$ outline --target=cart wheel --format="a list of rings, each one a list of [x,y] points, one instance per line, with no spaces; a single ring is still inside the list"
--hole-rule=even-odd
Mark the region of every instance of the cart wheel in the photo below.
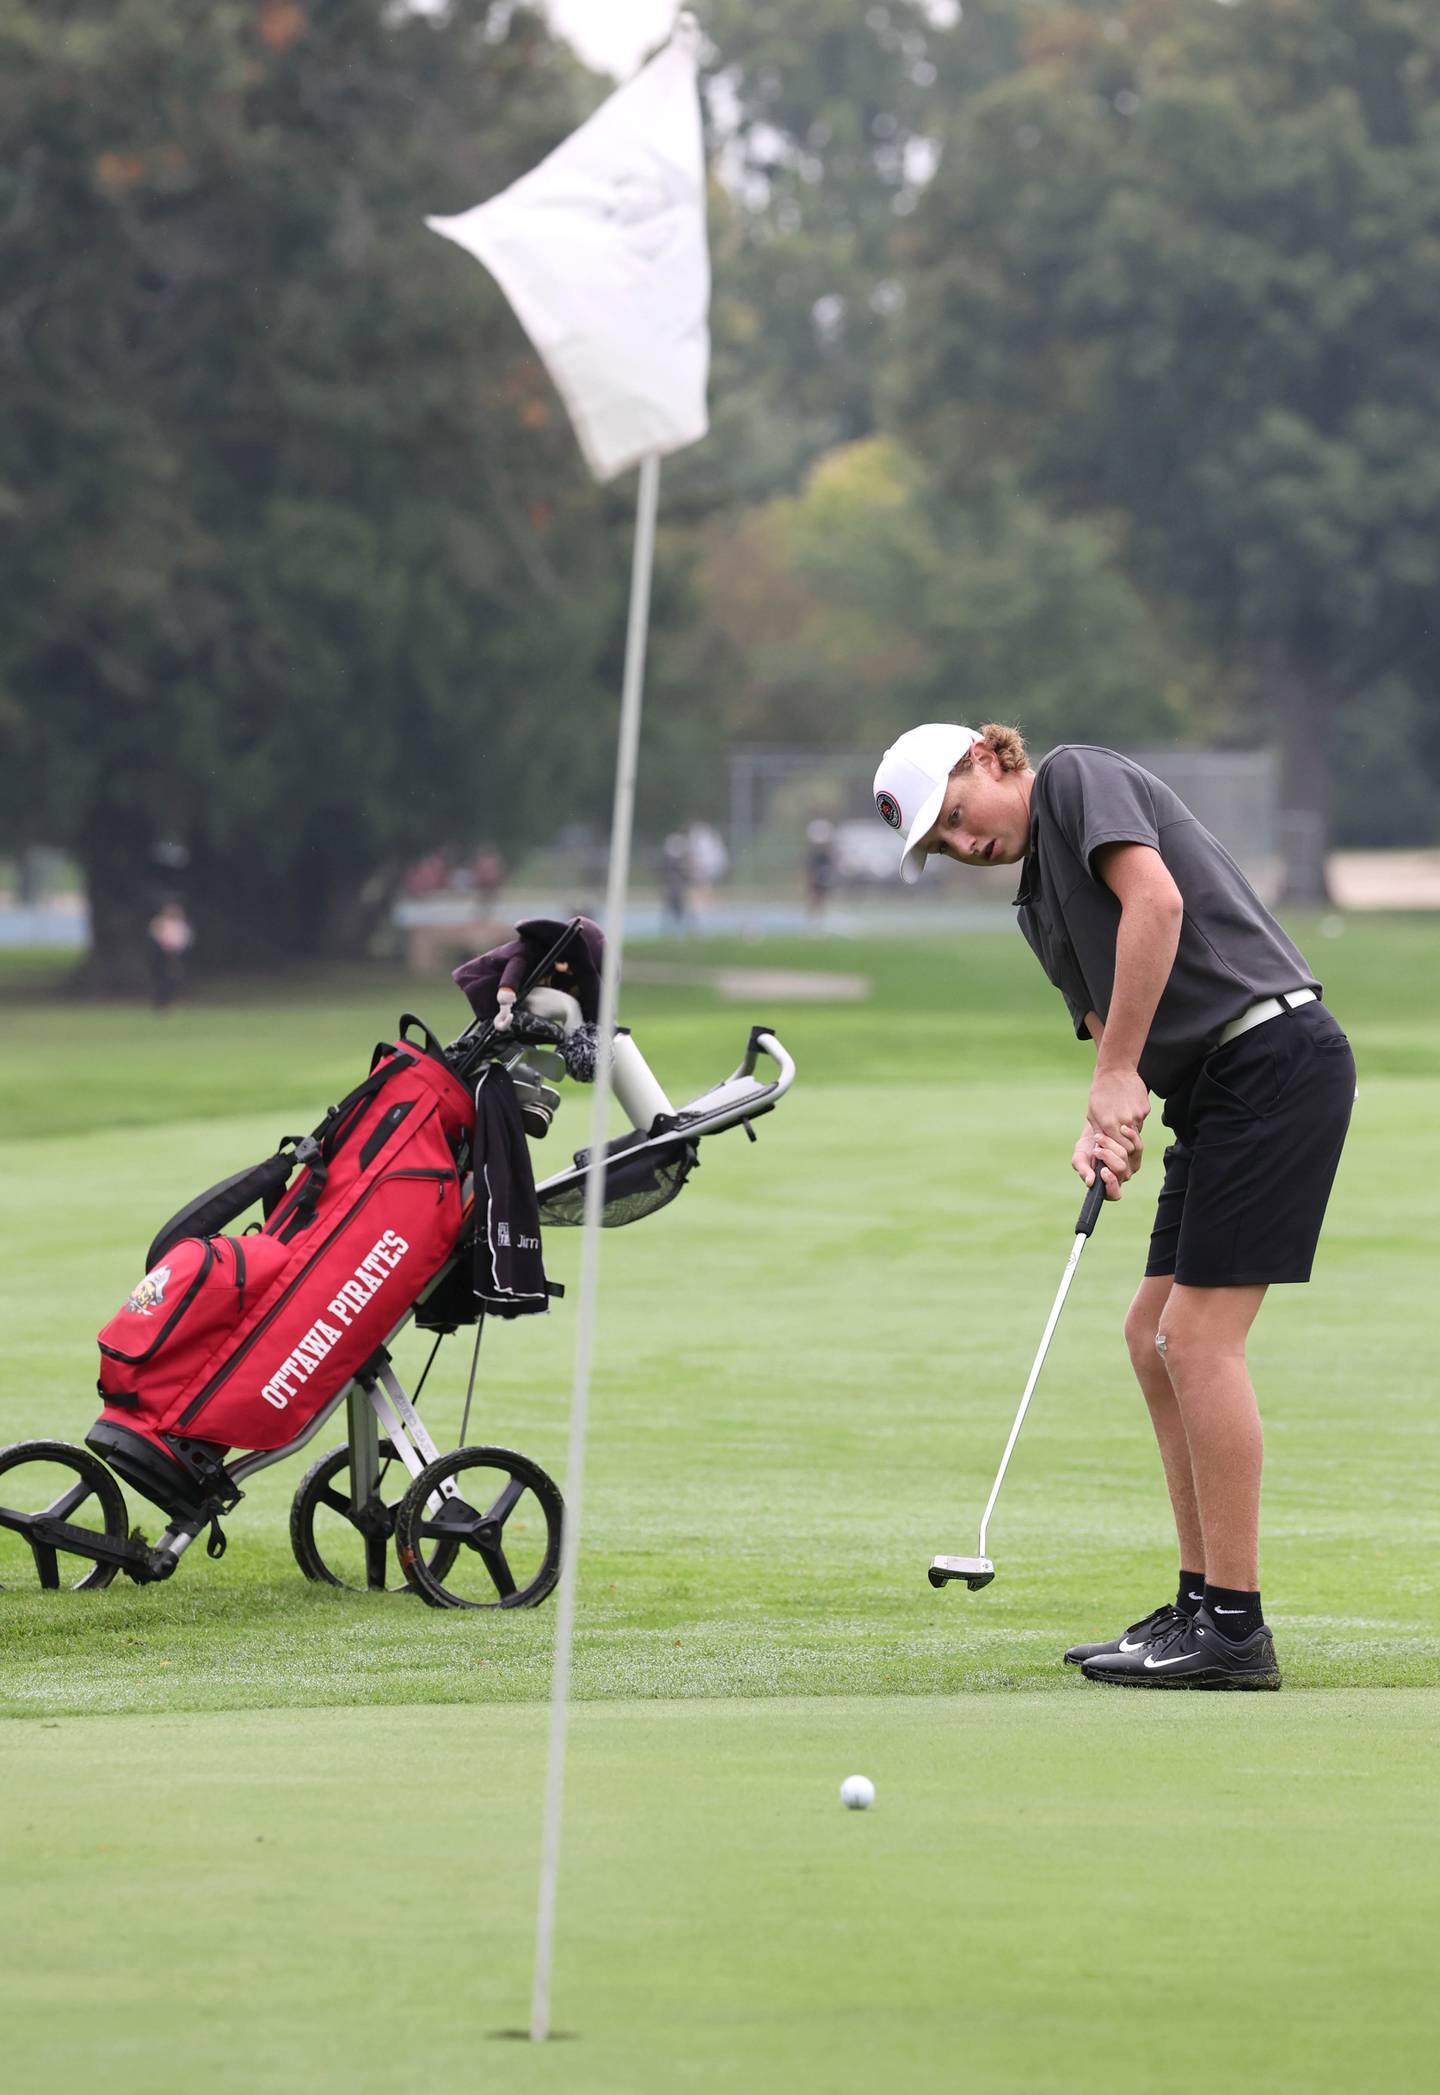
[[[394,1532],[399,1498],[385,1502],[386,1477],[397,1458],[389,1442],[379,1443],[378,1493],[374,1506],[357,1515],[349,1494],[351,1451],[347,1441],[318,1459],[302,1477],[292,1503],[290,1523],[291,1546],[298,1566],[308,1579],[345,1588],[409,1593],[413,1588],[403,1579],[387,1583],[389,1544]],[[429,1550],[430,1569],[443,1579],[458,1551],[459,1544],[445,1541]]]
[[[553,1589],[559,1577],[563,1503],[559,1488],[544,1470],[523,1456],[496,1446],[460,1447],[429,1464],[413,1481],[398,1507],[394,1536],[401,1567],[412,1586],[433,1607],[510,1608],[538,1605]],[[441,1574],[422,1554],[431,1541],[456,1545],[455,1559]]]
[[[57,1441],[34,1440],[0,1449],[0,1589],[15,1589],[37,1583],[42,1590],[97,1590],[109,1586],[120,1567],[86,1558],[82,1533],[88,1532],[113,1545],[124,1545],[128,1535],[128,1516],[121,1488],[100,1460],[84,1448]],[[43,1519],[83,1532],[63,1542],[36,1533],[36,1524]],[[88,1566],[77,1578],[67,1575],[83,1563]]]

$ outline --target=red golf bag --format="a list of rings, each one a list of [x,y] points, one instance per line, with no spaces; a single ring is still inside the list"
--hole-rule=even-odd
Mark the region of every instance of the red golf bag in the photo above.
[[[294,1440],[385,1341],[455,1247],[461,1224],[461,1187],[474,1121],[474,1099],[448,1068],[432,1035],[420,1045],[406,1038],[408,1017],[395,1044],[377,1048],[370,1075],[305,1140],[200,1196],[159,1232],[145,1277],[99,1334],[104,1411],[86,1439],[117,1473],[174,1517],[225,1510],[240,1494],[223,1466],[230,1449],[271,1450]],[[241,1235],[215,1234],[263,1197],[267,1219]]]

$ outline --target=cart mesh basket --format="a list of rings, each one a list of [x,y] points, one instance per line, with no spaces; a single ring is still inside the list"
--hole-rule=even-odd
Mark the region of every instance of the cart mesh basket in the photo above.
[[[698,1142],[680,1137],[659,1144],[645,1143],[644,1136],[631,1136],[611,1145],[602,1222],[607,1228],[624,1226],[658,1211],[677,1197],[698,1161]],[[540,1196],[541,1223],[557,1226],[579,1226],[583,1221],[585,1194],[584,1166],[588,1153],[578,1154],[575,1178]],[[626,1147],[644,1143],[641,1153],[626,1155]]]

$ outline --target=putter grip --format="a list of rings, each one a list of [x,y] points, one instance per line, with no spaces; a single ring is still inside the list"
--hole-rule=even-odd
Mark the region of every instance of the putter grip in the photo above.
[[[1106,1199],[1104,1181],[1097,1163],[1093,1184],[1086,1191],[1076,1226],[1076,1233],[1087,1237],[1092,1233]]]

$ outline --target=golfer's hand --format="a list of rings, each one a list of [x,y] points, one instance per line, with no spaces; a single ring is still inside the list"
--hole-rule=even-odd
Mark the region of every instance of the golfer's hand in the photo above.
[[[1128,1141],[1118,1141],[1098,1133],[1088,1122],[1072,1151],[1072,1167],[1087,1186],[1093,1184],[1096,1168],[1100,1169],[1105,1181],[1107,1199],[1119,1199],[1122,1185],[1139,1170],[1143,1159],[1143,1149],[1138,1133],[1130,1129]]]
[[[1097,1068],[1092,1083],[1087,1110],[1087,1123],[1097,1133],[1129,1146],[1127,1131],[1137,1142],[1150,1108],[1149,1091],[1134,1067],[1117,1066],[1109,1069]]]

